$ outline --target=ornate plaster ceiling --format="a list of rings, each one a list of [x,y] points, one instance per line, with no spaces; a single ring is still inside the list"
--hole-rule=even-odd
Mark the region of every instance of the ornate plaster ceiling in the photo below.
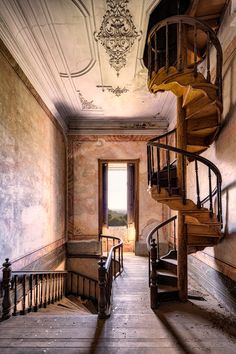
[[[154,95],[149,93],[147,89],[147,70],[143,65],[142,58],[145,41],[149,14],[160,0],[139,0],[137,5],[137,0],[0,0],[0,36],[7,47],[30,81],[53,114],[66,129],[88,133],[91,129],[112,130],[142,130],[151,131],[166,128],[169,117],[175,113],[173,97],[168,93]]]

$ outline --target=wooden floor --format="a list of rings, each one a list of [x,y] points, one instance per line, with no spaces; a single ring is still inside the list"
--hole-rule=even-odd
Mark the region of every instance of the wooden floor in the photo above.
[[[233,317],[226,311],[208,294],[201,289],[197,294],[202,296],[206,301],[192,300],[186,303],[163,304],[155,313],[149,308],[149,291],[147,281],[147,259],[130,255],[125,255],[125,270],[122,276],[115,281],[114,289],[113,312],[111,317],[106,321],[98,320],[96,315],[72,313],[68,312],[63,313],[43,312],[33,313],[27,316],[20,316],[0,323],[0,354],[12,353],[32,354],[39,353],[53,353],[57,354],[66,353],[91,354],[95,353],[104,354],[131,354],[136,353],[140,354],[159,353],[167,354],[178,353],[236,353],[236,327]]]

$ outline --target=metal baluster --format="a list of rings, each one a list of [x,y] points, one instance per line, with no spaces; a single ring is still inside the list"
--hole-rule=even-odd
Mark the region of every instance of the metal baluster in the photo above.
[[[121,272],[121,263],[120,265],[121,257],[120,256],[121,250],[120,246],[118,249],[118,255],[119,269],[119,275]]]
[[[82,295],[85,295],[85,279],[83,276],[82,289]]]
[[[156,234],[157,242],[157,259],[160,260],[160,249],[159,234],[157,230]]]
[[[158,70],[158,65],[157,50],[157,38],[156,33],[155,31],[154,38],[154,71],[157,72]]]
[[[148,45],[148,69],[149,79],[150,79],[152,75],[151,60],[152,49],[151,48],[151,42],[149,42]]]
[[[207,47],[206,52],[207,68],[207,82],[209,82],[210,84],[211,80],[210,67],[210,42],[209,31],[207,34]]]
[[[170,196],[172,194],[171,187],[171,179],[170,164],[170,152],[171,151],[167,150],[167,170],[168,186],[168,192]]]
[[[176,252],[176,219],[174,219],[174,249]]]
[[[195,22],[194,27],[194,75],[196,78],[197,74],[197,26]]]
[[[108,242],[108,237],[106,240],[106,244],[107,248],[106,246],[107,250],[107,256],[109,251]]]
[[[52,294],[51,296],[52,292],[52,275],[50,274],[48,274],[49,284],[48,284],[49,286],[48,291],[49,289],[48,296],[48,304],[50,304],[52,300],[51,301]]]
[[[12,315],[15,316],[17,315],[17,294],[18,296],[17,291],[18,275],[14,275],[14,309]]]
[[[210,166],[208,170],[209,174],[209,203],[210,217],[214,216],[213,215],[213,206],[212,191],[212,186],[211,175],[211,171]]]
[[[168,71],[169,67],[169,41],[168,37],[169,37],[168,27],[168,23],[167,21],[166,28],[166,71]]]
[[[201,208],[200,193],[199,179],[198,172],[198,163],[196,159],[195,161],[195,165],[196,181],[196,185],[197,201],[197,208],[201,209],[199,208]]]
[[[186,203],[186,183],[185,168],[185,157],[186,156],[182,155],[182,199],[184,206]]]
[[[98,273],[99,289],[98,306],[98,316],[101,320],[102,319],[106,318],[106,309],[107,305],[106,300],[106,275],[105,262],[103,258],[100,258],[102,259],[98,262],[99,266]]]
[[[160,173],[160,150],[161,149],[157,148],[157,185],[158,193],[160,193],[160,188],[161,190],[160,183],[160,177],[159,179]]]
[[[150,288],[150,278],[151,264],[150,251],[148,253],[148,275],[149,273],[148,280],[148,284]]]
[[[177,40],[178,46],[178,71],[181,71],[182,69],[182,21],[179,21],[178,26],[178,42]]]

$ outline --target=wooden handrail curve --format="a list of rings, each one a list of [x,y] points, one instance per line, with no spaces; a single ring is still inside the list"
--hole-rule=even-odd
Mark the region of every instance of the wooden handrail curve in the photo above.
[[[157,142],[150,141],[147,145],[148,145],[148,157],[147,155],[148,163],[148,179],[149,187],[152,187],[153,184],[152,177],[154,173],[157,173],[157,177],[160,172],[160,164],[154,156],[160,156],[159,150],[165,150],[170,155],[170,151],[182,156],[182,164],[183,166],[187,165],[187,160],[195,161],[195,174],[196,192],[197,198],[196,203],[198,208],[202,208],[205,203],[209,201],[210,205],[209,209],[211,217],[213,214],[213,198],[216,194],[217,198],[217,218],[220,223],[222,223],[222,202],[221,191],[222,179],[221,174],[218,168],[209,160],[203,157],[198,155],[179,148]],[[199,162],[208,168],[209,194],[203,198],[200,198],[200,185],[198,167]],[[181,192],[182,200],[183,204],[185,204],[187,199],[186,190],[186,181],[183,175],[183,188]],[[216,185],[215,188],[212,188],[212,173],[214,173],[216,181]],[[170,159],[167,158],[167,171],[171,170],[170,169]],[[168,173],[168,185],[172,184],[171,183],[170,178],[170,173]],[[171,190],[169,190],[169,195],[171,195]],[[156,149],[155,154],[153,149]]]
[[[98,317],[102,319],[109,317],[111,313],[112,299],[112,286],[113,280],[123,272],[123,242],[120,238],[113,236],[104,235],[100,234],[99,239],[102,245],[102,239],[106,240],[106,256],[103,255],[103,249],[102,252],[102,256],[99,262],[98,261],[99,267],[98,273],[99,285],[98,311]],[[109,248],[109,242],[113,243]],[[116,253],[118,250],[118,258]]]
[[[199,30],[205,33],[207,39],[206,42],[206,49],[201,61],[206,58],[206,74],[205,74],[207,82],[211,83],[212,69],[210,59],[210,55],[211,43],[216,50],[215,79],[214,83],[217,87],[219,100],[222,101],[222,67],[223,55],[220,43],[215,33],[208,24],[196,18],[184,15],[179,15],[167,18],[156,24],[151,30],[148,37],[148,63],[149,79],[151,79],[153,74],[158,72],[163,67],[168,71],[171,66],[176,67],[177,71],[181,72],[190,65],[193,65],[194,71],[194,75],[197,76],[198,70],[197,68],[199,63],[197,38]],[[194,55],[193,62],[188,63],[188,56],[185,51],[191,50],[186,44],[186,31],[191,28],[193,35],[193,46],[191,49]],[[169,30],[172,25],[176,25],[176,47],[171,49],[170,44],[170,37]],[[163,40],[163,35],[165,38],[165,43],[164,48],[160,50],[158,47],[158,43],[160,43],[160,39]],[[162,35],[158,39],[158,32],[162,30]],[[163,30],[165,27],[165,35]]]

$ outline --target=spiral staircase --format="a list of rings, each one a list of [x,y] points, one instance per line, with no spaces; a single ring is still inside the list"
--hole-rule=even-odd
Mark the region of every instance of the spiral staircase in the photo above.
[[[199,154],[206,151],[217,135],[221,123],[222,103],[222,49],[215,33],[208,24],[195,18],[183,15],[168,18],[158,23],[151,31],[148,38],[148,69],[149,73],[148,86],[150,92],[155,93],[169,90],[177,96],[177,119],[176,128],[149,141],[147,145],[148,177],[149,190],[153,199],[168,206],[171,210],[178,214],[153,229],[146,240],[150,251],[150,265],[149,269],[151,293],[151,307],[155,309],[160,301],[178,298],[182,300],[187,300],[187,255],[202,249],[216,245],[220,241],[222,224],[221,179],[220,171],[213,163]],[[160,257],[159,251],[159,232],[164,226],[169,232],[169,242],[171,249],[167,255]],[[191,170],[191,181],[186,177]]]

